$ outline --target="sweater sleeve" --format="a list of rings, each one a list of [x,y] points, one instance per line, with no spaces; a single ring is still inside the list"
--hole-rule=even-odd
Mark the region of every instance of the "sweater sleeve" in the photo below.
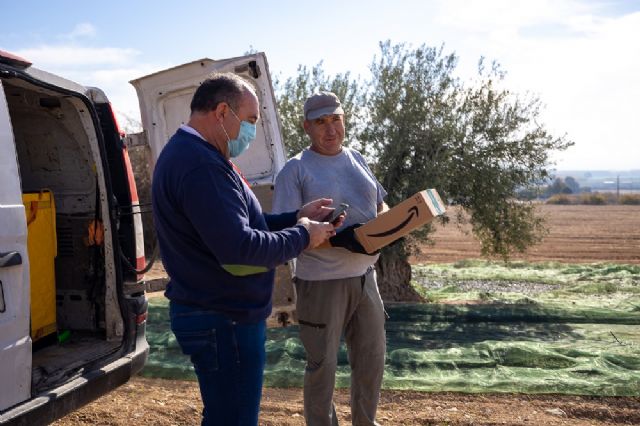
[[[250,214],[241,185],[232,175],[233,171],[222,166],[209,164],[196,169],[185,176],[181,186],[182,190],[181,203],[186,214],[205,244],[211,251],[223,267],[226,265],[273,268],[295,257],[309,244],[309,234],[303,226],[295,226],[274,232],[260,230],[250,227]]]
[[[295,226],[297,222],[297,210],[292,212],[277,214],[272,214],[264,213],[263,215],[270,231],[278,231],[290,227]]]

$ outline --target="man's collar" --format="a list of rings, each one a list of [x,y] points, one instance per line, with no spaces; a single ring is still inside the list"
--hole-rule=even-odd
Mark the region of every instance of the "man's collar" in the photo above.
[[[192,127],[186,124],[181,124],[180,127],[180,129],[188,133],[198,137],[205,141],[206,142],[208,142],[199,132]]]

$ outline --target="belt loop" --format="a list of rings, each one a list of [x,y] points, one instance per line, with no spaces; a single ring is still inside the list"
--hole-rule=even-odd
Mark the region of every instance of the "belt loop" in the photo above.
[[[374,266],[372,265],[370,266],[369,266],[365,272],[365,273],[360,276],[361,284],[361,289],[364,289],[365,284],[367,275],[369,275],[374,270]]]

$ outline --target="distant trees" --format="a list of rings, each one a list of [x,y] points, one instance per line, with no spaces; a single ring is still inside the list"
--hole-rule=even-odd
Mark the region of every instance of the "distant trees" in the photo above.
[[[424,188],[437,188],[442,197],[468,213],[474,234],[481,242],[483,253],[507,258],[514,251],[521,252],[539,240],[545,232],[542,219],[536,215],[532,205],[516,201],[517,189],[531,189],[542,184],[548,177],[549,155],[554,151],[563,150],[573,144],[564,137],[553,137],[540,122],[540,100],[533,96],[521,96],[504,88],[504,73],[496,63],[489,66],[481,59],[476,79],[467,85],[454,75],[459,58],[453,53],[445,53],[443,48],[420,46],[414,49],[403,44],[394,45],[388,41],[380,44],[380,51],[371,64],[371,77],[363,83],[351,79],[347,73],[326,79],[320,64],[310,70],[300,66],[298,76],[278,85],[278,104],[287,146],[295,145],[295,150],[309,144],[300,128],[303,101],[314,89],[344,90],[340,95],[348,107],[349,141],[364,151],[374,171],[389,193],[388,201],[391,206]],[[381,291],[388,296],[402,294],[410,279],[410,270],[407,260],[433,229],[426,227],[410,238],[384,250],[378,266],[381,274]]]
[[[571,176],[567,176],[564,181],[564,182],[566,186],[571,192],[575,194],[580,192],[580,186],[576,179]]]
[[[562,178],[556,178],[551,184],[547,186],[543,193],[543,197],[547,198],[557,194],[568,194],[572,193],[571,189],[568,187]]]
[[[543,198],[548,198],[560,194],[578,194],[581,192],[581,188],[579,184],[576,179],[570,176],[563,178],[559,177],[555,178],[553,182],[545,187],[541,194]]]
[[[619,196],[615,193],[611,192],[582,192],[579,194],[557,194],[552,196],[545,200],[545,204],[584,205],[599,205],[612,204],[635,205],[640,205],[640,194],[624,194]]]

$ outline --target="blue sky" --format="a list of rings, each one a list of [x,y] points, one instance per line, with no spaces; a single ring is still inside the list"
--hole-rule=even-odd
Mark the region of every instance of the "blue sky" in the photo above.
[[[404,42],[413,45],[444,46],[446,52],[455,51],[460,57],[458,76],[472,78],[480,55],[499,62],[508,73],[506,84],[516,92],[530,91],[540,96],[545,106],[543,121],[557,135],[567,134],[577,145],[554,157],[559,169],[640,169],[640,29],[640,0],[478,0],[368,1],[328,0],[314,4],[298,1],[207,1],[185,0],[180,2],[120,0],[105,2],[59,0],[55,2],[36,1],[4,2],[2,8],[3,24],[0,30],[0,48],[22,55],[33,62],[35,66],[85,84],[102,87],[120,112],[139,120],[137,98],[129,80],[169,67],[205,57],[219,59],[241,55],[251,48],[266,52],[272,73],[282,78],[294,75],[298,64],[313,66],[322,60],[327,73],[350,72],[365,78],[380,41]]]

